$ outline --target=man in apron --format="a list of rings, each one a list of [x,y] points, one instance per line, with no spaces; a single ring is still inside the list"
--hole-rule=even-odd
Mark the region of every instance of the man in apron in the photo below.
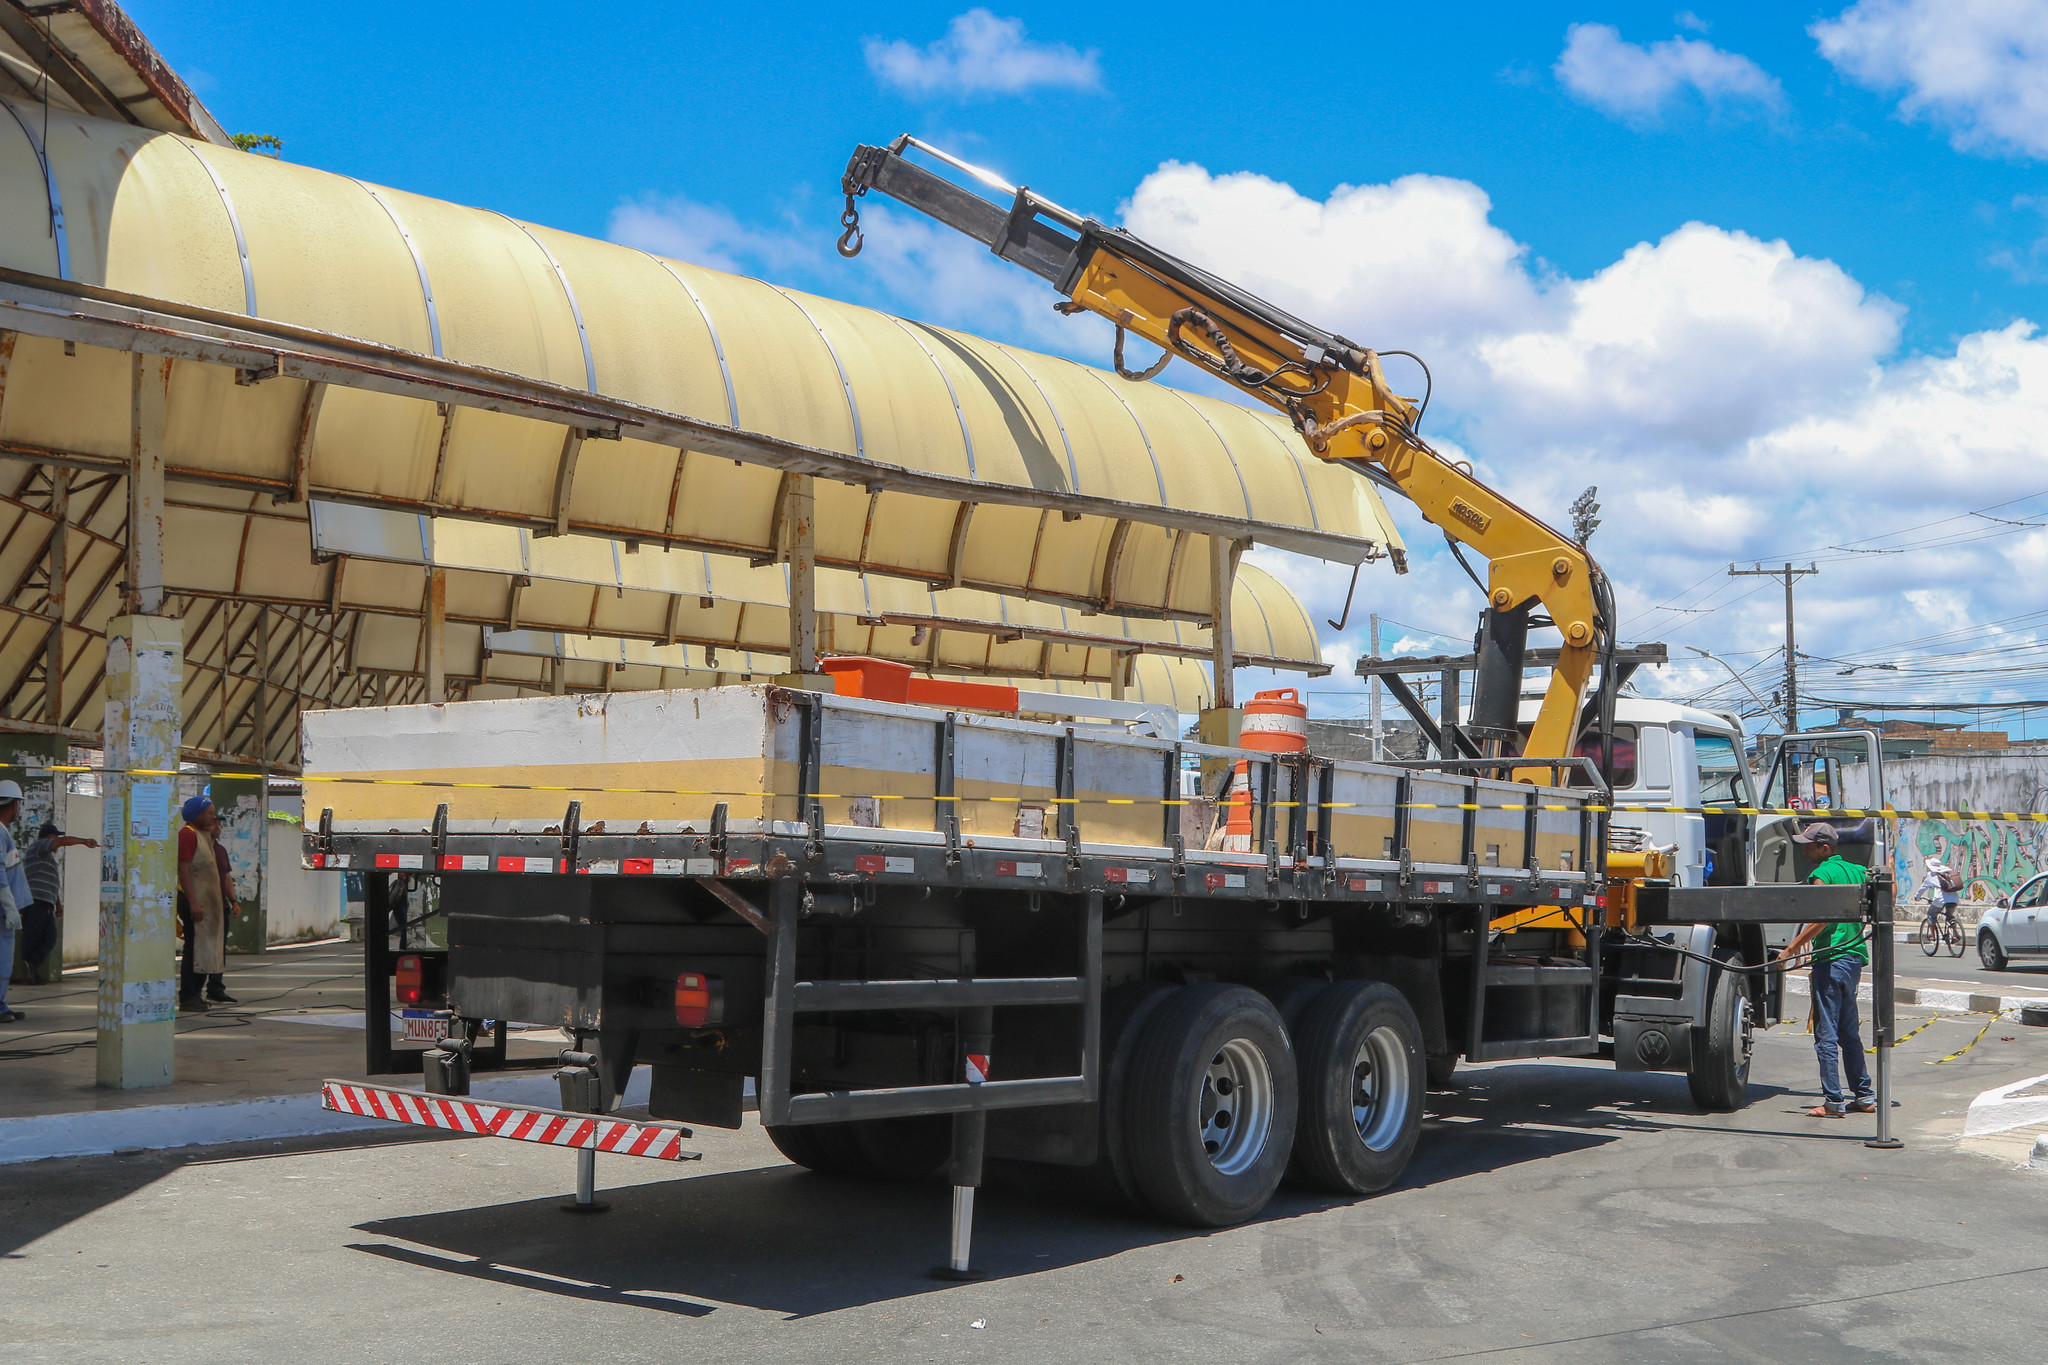
[[[210,1004],[236,1004],[224,988],[226,921],[235,901],[227,854],[218,844],[219,820],[217,809],[204,795],[196,795],[185,802],[181,810],[185,824],[179,833],[177,912],[185,941],[180,977],[180,1009],[205,1013]]]

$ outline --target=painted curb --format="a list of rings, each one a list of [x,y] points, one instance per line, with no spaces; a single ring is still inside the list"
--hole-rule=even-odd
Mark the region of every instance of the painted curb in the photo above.
[[[1982,1092],[1969,1104],[1963,1133],[1964,1137],[1983,1136],[2048,1121],[2048,1094],[2016,1097],[2014,1092],[2030,1089],[2048,1081],[2048,1074],[2011,1083]]]
[[[398,1127],[386,1121],[323,1110],[317,1088],[305,1094],[211,1103],[161,1105],[0,1119],[0,1164],[105,1154],[130,1149],[158,1150]],[[559,1102],[559,1088],[550,1073],[477,1078],[471,1089],[474,1098],[551,1107]],[[637,1067],[621,1103],[625,1106],[645,1105],[651,1072]]]
[[[2017,1010],[2026,1005],[2041,1002],[2039,997],[1983,995],[1960,991],[1894,986],[1894,1004],[1915,1006],[1962,1013],[1994,1014]],[[1787,994],[1806,995],[1810,993],[1808,976],[1789,972],[1784,979]],[[1857,998],[1860,1004],[1869,1004],[1874,1000],[1873,987],[1867,982],[1859,985]]]

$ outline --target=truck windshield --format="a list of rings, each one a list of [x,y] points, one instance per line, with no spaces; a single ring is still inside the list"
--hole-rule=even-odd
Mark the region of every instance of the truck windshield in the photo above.
[[[1746,803],[1741,777],[1743,760],[1733,740],[1727,736],[1700,732],[1695,735],[1695,754],[1701,804],[1719,804],[1742,805]]]
[[[1616,724],[1613,731],[1612,764],[1612,789],[1621,790],[1635,786],[1637,781],[1638,729],[1634,724]],[[1597,764],[1600,757],[1600,743],[1596,736],[1584,733],[1574,751],[1574,757],[1590,758]],[[1565,774],[1565,785],[1572,787],[1590,787],[1592,783],[1582,768],[1574,767]],[[1519,728],[1525,744],[1532,727],[1532,722],[1520,722]],[[1523,750],[1518,746],[1515,752],[1519,754]]]

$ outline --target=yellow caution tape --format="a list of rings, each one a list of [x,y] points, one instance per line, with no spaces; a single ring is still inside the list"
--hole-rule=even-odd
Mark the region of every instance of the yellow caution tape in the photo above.
[[[1955,1060],[1969,1051],[1985,1036],[1992,1024],[1998,1022],[2003,1012],[1990,1017],[1976,1036],[1962,1049],[1943,1057],[1924,1062],[1928,1065],[1936,1065]]]
[[[558,784],[529,784],[306,774],[297,779],[304,783],[403,786],[438,789],[540,791],[586,794],[613,794],[809,800],[854,799],[1071,805],[1095,804],[1168,807],[1231,804],[1224,797],[1146,798],[924,795],[656,788]],[[1805,816],[1814,819],[1960,819],[2014,822],[2048,822],[2048,812],[1950,811],[1883,809],[1705,806],[1618,802],[1612,804],[1535,803],[1535,811],[1608,814],[1655,813],[1708,815]],[[1380,802],[1276,800],[1247,803],[1283,809],[1305,808],[1390,810],[1529,811],[1530,802],[1482,803]],[[31,773],[91,773],[152,777],[186,776],[178,770],[120,769],[75,765],[30,768]],[[254,772],[212,772],[205,777],[232,780],[258,780],[279,775]]]

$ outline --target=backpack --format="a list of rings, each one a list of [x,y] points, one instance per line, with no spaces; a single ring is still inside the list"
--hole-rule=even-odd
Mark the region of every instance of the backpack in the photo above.
[[[1952,869],[1943,871],[1937,874],[1939,884],[1944,891],[1951,892],[1961,891],[1962,882],[1959,874]]]

